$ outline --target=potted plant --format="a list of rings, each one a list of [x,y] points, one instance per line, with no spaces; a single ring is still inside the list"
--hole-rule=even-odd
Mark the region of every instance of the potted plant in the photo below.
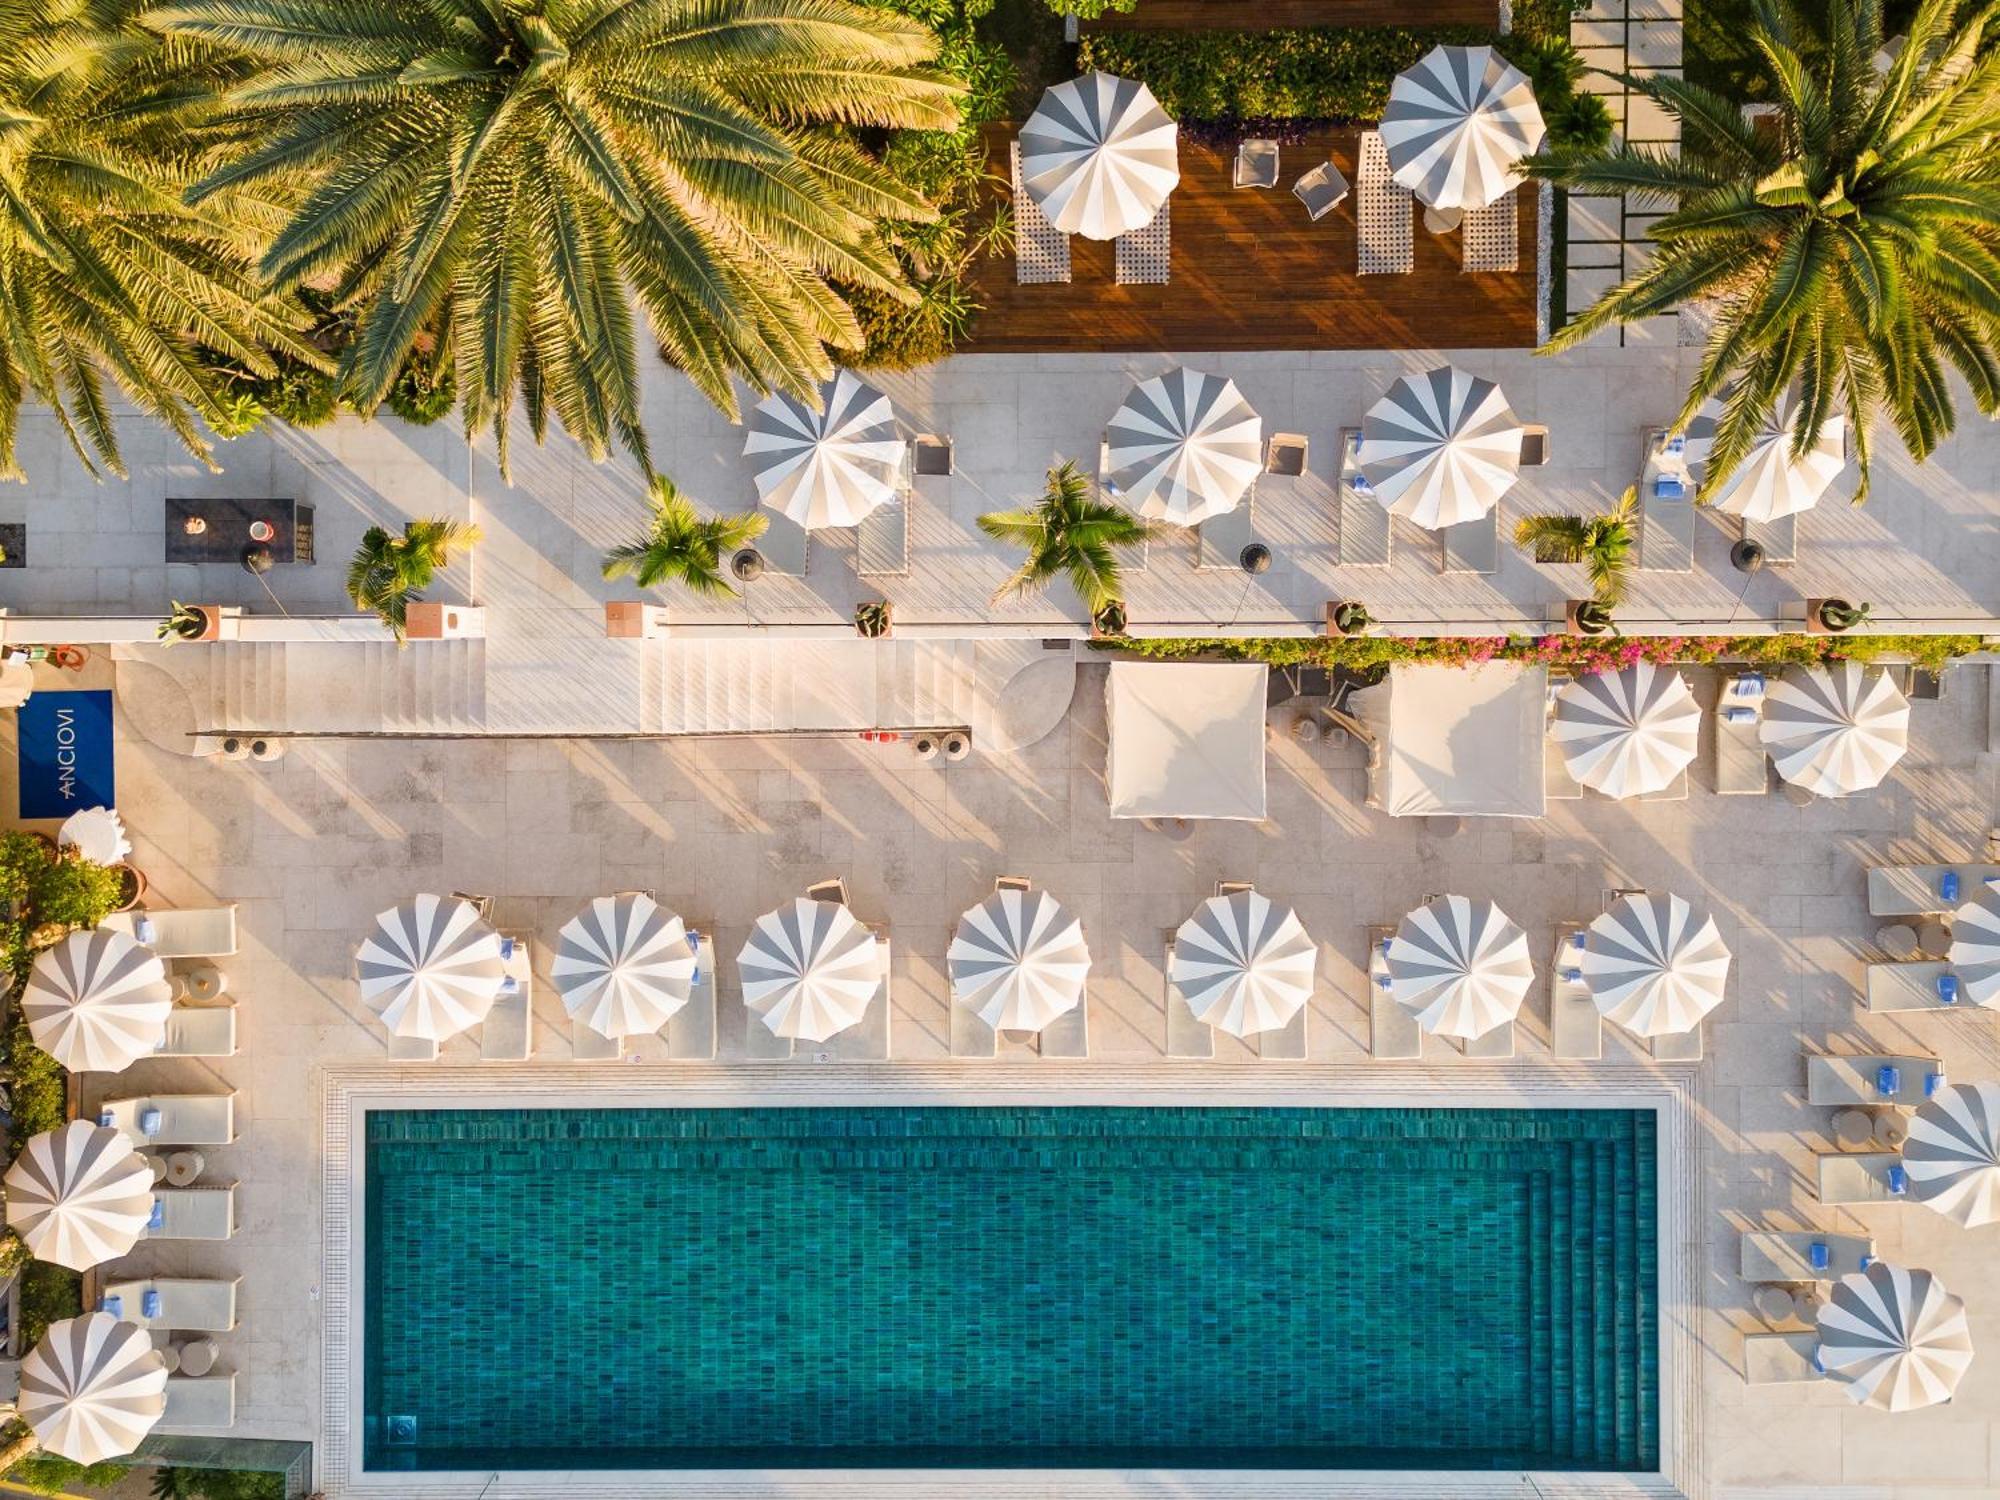
[[[121,912],[134,910],[144,898],[149,887],[149,882],[144,872],[126,861],[111,867],[117,872],[121,882],[117,898],[118,902],[114,910]]]
[[[1126,634],[1128,622],[1126,609],[1122,602],[1112,601],[1104,604],[1094,611],[1091,620],[1092,638],[1104,639],[1122,637]]]
[[[1375,622],[1364,604],[1357,600],[1342,600],[1331,606],[1328,617],[1335,631],[1342,636],[1355,636],[1363,634],[1373,627]]]
[[[1600,635],[1613,629],[1613,618],[1610,604],[1598,599],[1569,600],[1566,609],[1566,623],[1569,633],[1588,636]]]
[[[1040,591],[1057,575],[1066,575],[1091,614],[1094,629],[1101,634],[1122,634],[1125,622],[1118,550],[1145,542],[1153,528],[1122,507],[1094,498],[1089,480],[1069,460],[1049,470],[1044,497],[1034,508],[981,515],[977,523],[988,536],[1025,546],[1028,555],[1019,569],[994,593],[995,604],[1010,596]],[[1116,609],[1116,630],[1104,630],[1100,621],[1114,605]]]
[[[399,536],[381,527],[370,527],[350,563],[346,582],[349,596],[358,607],[374,612],[390,630],[400,645],[405,639],[409,606],[447,564],[451,547],[474,545],[481,538],[478,526],[440,518],[409,520]]]
[[[1858,606],[1842,598],[1824,598],[1810,601],[1808,611],[1809,633],[1843,634],[1870,621],[1871,605],[1864,602]]]
[[[186,604],[176,600],[172,602],[170,614],[156,627],[156,637],[164,646],[186,641],[213,639],[218,632],[219,620],[216,611],[208,607]]]
[[[1607,514],[1587,518],[1574,515],[1537,515],[1521,519],[1514,534],[1518,546],[1532,549],[1537,562],[1586,564],[1594,600],[1608,607],[1616,605],[1622,597],[1636,542],[1637,490],[1631,486]]]
[[[886,637],[892,632],[892,603],[886,600],[861,602],[855,609],[855,623],[858,634],[863,638],[874,639]]]
[[[701,598],[735,597],[736,591],[725,576],[721,558],[744,550],[767,529],[768,517],[756,512],[704,519],[669,478],[657,475],[651,483],[649,497],[652,513],[647,531],[636,541],[615,547],[602,559],[601,576],[610,581],[629,575],[642,590],[677,583]]]

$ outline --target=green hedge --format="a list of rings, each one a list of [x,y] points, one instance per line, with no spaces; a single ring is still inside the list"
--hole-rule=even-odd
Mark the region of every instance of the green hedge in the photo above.
[[[1907,657],[1934,670],[1954,658],[1984,650],[1983,638],[1973,635],[1818,635],[1790,633],[1763,636],[1453,637],[1402,637],[1398,636],[1234,638],[1132,638],[1094,644],[1101,648],[1162,660],[1201,658],[1260,662],[1276,666],[1314,665],[1359,671],[1400,662],[1471,665],[1493,660],[1518,661],[1584,672],[1612,670],[1637,662],[1706,664],[1726,660],[1770,666],[1805,665],[1835,659],[1867,661],[1885,657]]]

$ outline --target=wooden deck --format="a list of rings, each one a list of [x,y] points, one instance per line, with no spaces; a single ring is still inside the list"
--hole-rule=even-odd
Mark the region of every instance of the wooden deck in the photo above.
[[[1072,280],[1068,284],[1019,285],[1011,253],[981,260],[975,268],[976,293],[984,307],[964,352],[1178,351],[1532,347],[1536,328],[1536,214],[1532,192],[1520,192],[1520,270],[1506,274],[1463,274],[1458,235],[1435,237],[1415,227],[1415,269],[1411,274],[1358,276],[1353,197],[1315,224],[1289,190],[1291,182],[1330,153],[1349,182],[1353,180],[1359,131],[1351,128],[1314,134],[1282,149],[1280,185],[1271,191],[1230,187],[1233,150],[1180,142],[1181,181],[1172,199],[1172,280],[1165,286],[1114,285],[1112,243],[1071,238]],[[1011,126],[997,126],[989,137],[990,158],[1004,175]]]
[[[1263,0],[1249,5],[1240,0],[1140,0],[1135,11],[1111,14],[1082,23],[1083,31],[1164,30],[1266,30],[1332,26],[1425,26],[1468,25],[1497,29],[1499,18],[1498,0],[1428,0],[1417,14],[1406,0]]]

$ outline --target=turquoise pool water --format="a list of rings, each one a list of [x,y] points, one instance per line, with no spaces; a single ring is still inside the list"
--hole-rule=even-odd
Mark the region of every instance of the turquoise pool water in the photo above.
[[[964,1107],[371,1112],[366,1130],[365,1457],[369,1469],[1034,1466],[1656,1469],[1658,1437],[1654,1128],[1648,1111]]]

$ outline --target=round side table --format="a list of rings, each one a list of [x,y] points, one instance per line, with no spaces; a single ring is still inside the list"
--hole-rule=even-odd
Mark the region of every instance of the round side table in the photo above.
[[[1791,1293],[1782,1285],[1764,1284],[1758,1287],[1753,1295],[1753,1306],[1758,1315],[1771,1325],[1790,1321],[1796,1314],[1795,1304]]]
[[[1876,945],[1891,958],[1898,961],[1906,961],[1916,957],[1919,950],[1919,939],[1916,927],[1905,923],[1890,923],[1879,928],[1875,937]]]
[[[191,1150],[177,1150],[168,1155],[165,1179],[169,1186],[180,1187],[190,1186],[197,1181],[205,1167],[205,1161],[201,1153]]]
[[[1875,1137],[1875,1123],[1866,1111],[1858,1109],[1842,1109],[1833,1116],[1832,1125],[1836,1141],[1843,1149],[1858,1149],[1873,1144]]]
[[[215,1341],[209,1338],[198,1338],[179,1345],[178,1356],[181,1373],[191,1376],[202,1376],[208,1374],[214,1367],[217,1357],[217,1347]]]
[[[160,1153],[149,1152],[142,1154],[153,1175],[153,1179],[156,1184],[164,1181],[168,1173],[168,1162],[166,1156]]]
[[[1438,208],[1426,205],[1423,211],[1423,221],[1425,229],[1434,236],[1452,232],[1460,228],[1463,218],[1463,211],[1455,208]]]
[[[226,989],[227,980],[224,972],[214,965],[203,964],[188,970],[185,975],[187,997],[197,1001],[212,1001],[221,997]]]
[[[177,1373],[182,1369],[181,1352],[169,1342],[158,1347],[157,1351],[161,1358],[169,1375]]]
[[[1907,1138],[1907,1126],[1900,1112],[1893,1110],[1883,1110],[1875,1116],[1872,1134],[1874,1143],[1886,1149],[1900,1149]]]

